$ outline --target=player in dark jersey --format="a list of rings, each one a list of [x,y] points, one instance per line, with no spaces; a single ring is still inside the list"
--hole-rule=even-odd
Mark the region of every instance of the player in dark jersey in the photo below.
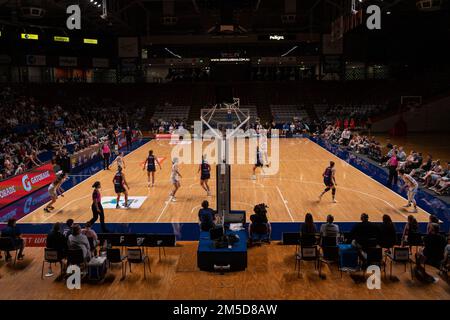
[[[124,207],[128,209],[129,208],[128,203],[128,193],[127,189],[129,190],[130,188],[127,182],[124,174],[121,167],[118,167],[118,170],[115,175],[113,179],[114,188],[117,195],[117,198],[116,209],[119,209],[120,207],[119,203],[121,194],[123,193],[125,198],[125,203]]]
[[[254,164],[253,171],[252,180],[256,180],[256,169],[258,168],[262,168],[264,160],[263,162],[262,154],[260,150],[259,146],[257,146],[256,151],[256,163]]]
[[[335,163],[332,161],[330,161],[330,166],[326,168],[323,174],[324,183],[326,187],[324,191],[320,194],[319,199],[319,203],[323,195],[331,189],[332,191],[332,202],[334,203],[338,202],[335,199],[336,191],[336,187],[337,185],[335,177]]]
[[[156,170],[156,166],[155,163],[157,163],[161,171],[162,168],[160,162],[159,162],[157,157],[154,156],[153,151],[154,150],[150,150],[148,156],[145,161],[143,170],[147,169],[148,181],[148,187],[153,187],[154,185],[154,174]],[[150,176],[151,178],[151,185],[150,182]]]
[[[201,172],[200,184],[203,189],[207,192],[207,196],[211,196],[210,188],[208,184],[208,182],[210,178],[210,174],[211,168],[207,161],[206,156],[207,155],[203,155],[202,158],[202,162],[200,165],[197,173]]]

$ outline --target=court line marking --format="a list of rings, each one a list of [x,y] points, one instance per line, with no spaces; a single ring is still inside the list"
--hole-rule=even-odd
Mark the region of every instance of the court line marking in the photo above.
[[[391,203],[386,200],[365,192],[351,188],[339,186],[338,189],[342,189],[346,191],[349,191],[358,193],[366,196],[380,201],[383,202],[405,218],[407,218],[407,215],[406,215],[397,208]],[[313,181],[303,181],[291,178],[281,178],[281,180],[298,182],[301,183],[309,184],[322,185],[321,183]],[[425,210],[422,211],[426,212]]]
[[[283,196],[280,189],[279,189],[278,185],[276,185],[276,189],[277,189],[280,196],[285,206],[285,207],[287,210],[292,222],[294,222],[294,220],[290,211],[289,207],[287,206],[287,202]]]
[[[73,186],[73,187],[63,193],[69,192],[79,186],[83,183],[87,182],[90,178],[94,177],[106,170],[99,170],[99,171],[92,175],[88,178]],[[25,219],[25,218],[30,216],[47,205],[50,201],[48,201],[37,208],[32,212],[26,215],[17,221],[17,222],[21,222],[21,220]],[[127,157],[136,151],[137,151],[151,142],[151,140],[146,143],[140,146],[123,157],[125,158]],[[47,221],[47,219],[51,217],[55,214],[60,212],[60,210],[61,210],[67,206],[67,204],[61,208],[50,216],[43,221]],[[78,201],[85,198],[90,196],[91,195],[87,195],[76,200],[71,200],[74,201]],[[112,188],[110,189],[105,189],[108,190],[112,190]]]
[[[402,196],[394,191],[392,189],[388,188],[381,183],[374,179],[370,176],[360,170],[344,160],[335,155],[331,152],[326,149],[317,143],[313,141],[310,142],[312,142],[316,145],[332,155],[338,159],[351,167],[356,170],[360,172],[367,177],[381,186],[385,189],[391,192],[403,200],[408,200]],[[426,213],[426,214],[431,215],[428,211],[424,210],[422,207],[418,206],[417,207],[419,208]],[[404,215],[400,212],[403,216],[408,217]]]

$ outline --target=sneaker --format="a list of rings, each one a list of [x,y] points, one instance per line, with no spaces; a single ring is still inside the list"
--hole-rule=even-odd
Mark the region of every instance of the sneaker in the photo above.
[[[212,196],[212,195],[211,191],[207,191],[207,196]]]
[[[45,209],[44,207],[44,211],[48,213],[50,213],[50,209],[46,207]]]
[[[333,198],[332,203],[337,203],[337,201],[338,200],[334,199]]]
[[[176,197],[172,196],[171,200],[169,201],[176,202]]]
[[[408,205],[404,205],[403,208],[407,208],[411,206],[411,204],[406,204]]]
[[[256,175],[252,175],[251,178],[251,180],[256,180]]]
[[[117,204],[116,207],[116,209],[120,209],[121,208],[119,204]]]

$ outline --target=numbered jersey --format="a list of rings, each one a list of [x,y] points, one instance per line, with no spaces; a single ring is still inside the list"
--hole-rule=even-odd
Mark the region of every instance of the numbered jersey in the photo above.
[[[147,171],[152,172],[156,170],[155,163],[155,156],[151,155],[152,156],[148,156],[147,161]]]

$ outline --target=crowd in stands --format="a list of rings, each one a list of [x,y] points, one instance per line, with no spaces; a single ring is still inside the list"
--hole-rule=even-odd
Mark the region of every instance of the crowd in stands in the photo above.
[[[48,105],[38,101],[32,97],[19,95],[10,88],[6,87],[0,93],[0,113],[9,116],[0,125],[0,180],[19,174],[41,164],[38,156],[45,151],[53,151],[56,158],[63,156],[67,153],[66,146],[71,145],[72,152],[76,152],[99,142],[101,138],[115,130],[119,130],[128,125],[134,125],[131,115],[139,114],[139,110],[133,109],[126,109],[120,103],[112,101],[93,101],[88,98],[80,98],[75,101],[68,101],[63,104],[56,104]]]
[[[387,182],[388,186],[396,185],[398,180],[398,171],[401,170],[409,174],[425,187],[439,195],[448,195],[450,192],[450,162],[443,163],[440,159],[434,160],[431,154],[424,156],[420,151],[412,150],[407,153],[402,146],[394,145],[388,141],[387,145],[383,146],[380,142],[373,137],[361,135],[347,127],[343,129],[338,126],[334,126],[330,124],[326,128],[321,135],[325,139],[333,143],[338,144],[358,153],[366,155],[370,158],[378,162],[380,166],[386,167],[389,171],[389,178]]]
[[[173,119],[169,120],[161,119],[151,119],[149,125],[149,131],[153,133],[173,133],[175,130],[180,129],[185,129],[186,127],[186,123],[187,119]]]

